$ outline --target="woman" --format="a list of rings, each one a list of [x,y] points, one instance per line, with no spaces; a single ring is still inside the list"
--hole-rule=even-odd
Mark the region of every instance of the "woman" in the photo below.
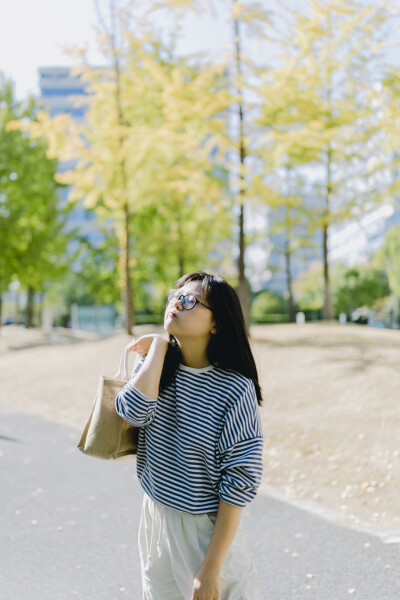
[[[175,290],[170,290],[163,327],[169,335],[168,341],[161,335],[146,335],[138,338],[131,348],[139,354],[131,379],[116,397],[116,410],[125,420],[140,428],[137,461],[138,478],[145,492],[139,531],[139,549],[141,558],[143,595],[144,600],[257,600],[259,596],[257,574],[247,553],[243,530],[240,524],[242,508],[253,499],[261,480],[263,436],[258,406],[262,401],[261,391],[238,297],[232,287],[220,277],[201,272],[187,274],[177,281]]]

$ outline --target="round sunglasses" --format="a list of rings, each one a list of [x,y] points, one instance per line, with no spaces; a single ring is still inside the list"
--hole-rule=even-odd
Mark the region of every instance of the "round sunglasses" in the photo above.
[[[182,300],[182,305],[184,309],[189,310],[193,309],[197,303],[212,311],[212,309],[203,303],[193,294],[183,294],[179,291],[174,289],[169,291],[168,296],[168,301],[169,303],[176,300]]]

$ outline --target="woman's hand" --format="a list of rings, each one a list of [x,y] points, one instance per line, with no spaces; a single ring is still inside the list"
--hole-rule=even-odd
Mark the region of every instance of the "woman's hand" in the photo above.
[[[162,335],[156,334],[148,334],[140,337],[132,342],[132,344],[129,349],[136,352],[141,355],[147,355],[153,340],[157,340],[157,343],[163,344],[164,342],[166,349],[168,345],[168,341]]]
[[[220,569],[207,566],[203,564],[195,576],[192,596],[191,600],[220,600],[221,592],[221,573]]]

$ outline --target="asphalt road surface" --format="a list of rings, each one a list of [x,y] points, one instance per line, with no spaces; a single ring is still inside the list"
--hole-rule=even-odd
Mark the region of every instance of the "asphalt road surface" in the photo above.
[[[83,455],[76,448],[79,431],[3,407],[0,411],[0,444],[1,500],[0,591],[0,600],[142,600],[137,535],[143,493],[136,478],[135,461],[111,462],[97,460]],[[286,502],[260,492],[252,503],[244,510],[242,519],[247,535],[249,550],[261,576],[261,600],[343,600],[350,598],[361,600],[398,600],[400,596],[400,543],[383,543],[378,537],[338,525]]]

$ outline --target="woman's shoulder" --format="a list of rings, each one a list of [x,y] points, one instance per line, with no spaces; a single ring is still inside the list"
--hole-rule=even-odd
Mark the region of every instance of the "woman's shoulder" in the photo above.
[[[236,370],[215,365],[213,371],[221,380],[226,382],[226,384],[230,385],[237,391],[242,391],[244,395],[248,392],[255,393],[255,388],[253,380]]]

